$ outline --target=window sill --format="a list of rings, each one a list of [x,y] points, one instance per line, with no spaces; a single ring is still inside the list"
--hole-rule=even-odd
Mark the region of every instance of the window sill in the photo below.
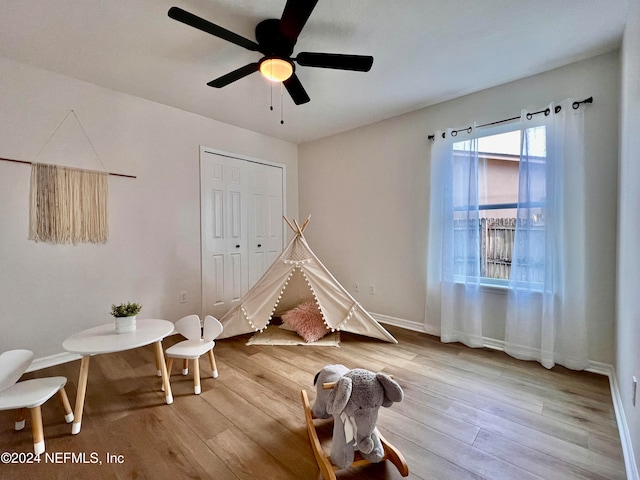
[[[484,281],[479,284],[480,289],[484,292],[503,295],[507,295],[510,288],[507,282],[501,283],[489,281]],[[464,282],[455,281],[453,282],[459,285],[463,285]]]
[[[480,289],[484,292],[490,293],[494,294],[507,295],[510,289],[508,285],[504,285],[491,283],[484,283],[480,282]]]

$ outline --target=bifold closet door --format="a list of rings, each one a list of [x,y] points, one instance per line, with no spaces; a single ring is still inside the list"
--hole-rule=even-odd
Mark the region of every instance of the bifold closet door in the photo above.
[[[235,305],[264,272],[282,250],[283,180],[283,168],[212,153],[206,152],[201,155],[202,269],[204,314],[210,314],[219,318]]]

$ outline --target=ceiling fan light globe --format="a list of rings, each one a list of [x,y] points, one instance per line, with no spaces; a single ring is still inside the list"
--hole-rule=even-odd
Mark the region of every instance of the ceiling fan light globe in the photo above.
[[[292,76],[294,72],[294,67],[291,62],[281,58],[267,58],[260,63],[259,69],[261,74],[267,79],[273,82],[283,82]]]

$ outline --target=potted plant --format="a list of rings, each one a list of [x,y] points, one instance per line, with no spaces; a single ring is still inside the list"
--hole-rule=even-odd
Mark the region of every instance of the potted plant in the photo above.
[[[119,333],[126,333],[135,331],[136,327],[136,317],[142,307],[139,303],[128,302],[115,305],[114,303],[111,307],[111,315],[115,316],[116,332]]]

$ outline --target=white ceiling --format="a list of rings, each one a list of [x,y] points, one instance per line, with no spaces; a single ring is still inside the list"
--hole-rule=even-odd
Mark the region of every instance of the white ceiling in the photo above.
[[[221,89],[208,87],[205,83],[241,66],[258,60],[260,55],[168,18],[167,11],[173,4],[254,41],[254,26],[265,18],[280,18],[286,0],[1,0],[0,5],[0,56],[86,81],[296,143],[310,141],[574,62],[619,47],[629,0],[320,0],[299,38],[293,55],[301,51],[372,55],[375,61],[369,73],[298,67],[297,73],[312,101],[297,107],[284,91],[284,125],[280,124],[280,86],[273,87],[274,111],[270,111],[270,85],[257,72]]]

